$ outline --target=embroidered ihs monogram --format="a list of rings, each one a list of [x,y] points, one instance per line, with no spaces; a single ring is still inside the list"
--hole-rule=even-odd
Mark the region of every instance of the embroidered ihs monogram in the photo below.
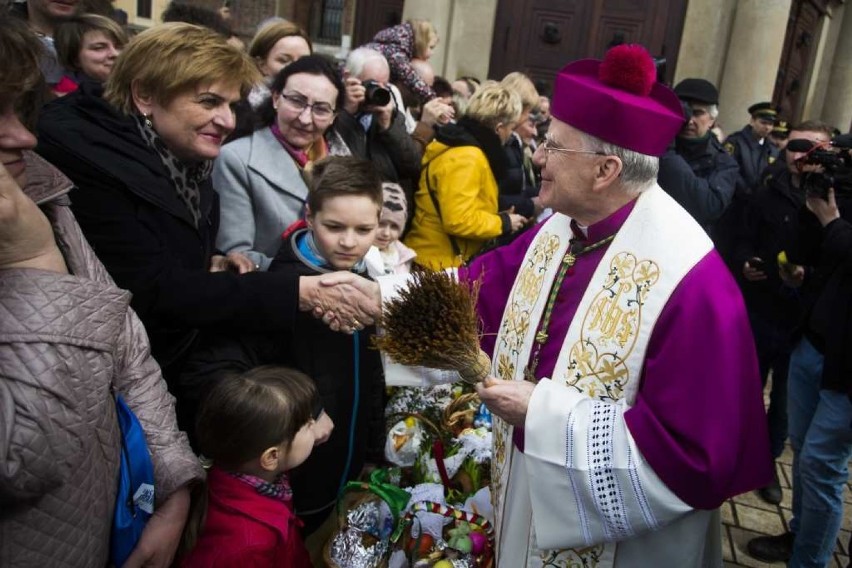
[[[571,348],[566,384],[592,397],[615,400],[619,399],[630,377],[626,361],[636,345],[642,320],[642,308],[649,293],[660,277],[660,268],[654,261],[646,260],[639,261],[630,252],[620,252],[612,258],[606,281],[593,300],[588,312],[584,315],[580,338]]]

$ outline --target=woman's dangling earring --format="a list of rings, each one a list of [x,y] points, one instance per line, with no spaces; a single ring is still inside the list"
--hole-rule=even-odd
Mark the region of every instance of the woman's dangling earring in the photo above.
[[[147,114],[143,114],[144,122],[146,127],[149,128],[153,128],[153,124],[151,120]]]

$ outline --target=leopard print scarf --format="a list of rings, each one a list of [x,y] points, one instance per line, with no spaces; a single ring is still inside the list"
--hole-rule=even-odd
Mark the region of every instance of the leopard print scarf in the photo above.
[[[145,117],[136,114],[136,120],[139,131],[145,143],[155,151],[168,171],[180,199],[184,202],[192,217],[197,228],[201,217],[200,206],[200,186],[211,174],[213,166],[211,159],[191,164],[187,164],[179,160],[166,146],[162,139],[146,121]]]

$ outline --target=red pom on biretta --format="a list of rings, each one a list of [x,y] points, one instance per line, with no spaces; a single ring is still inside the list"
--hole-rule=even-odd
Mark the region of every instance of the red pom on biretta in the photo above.
[[[605,84],[641,96],[648,96],[656,80],[656,67],[649,53],[643,46],[636,44],[622,44],[609,49],[606,53],[599,69],[599,80]]]

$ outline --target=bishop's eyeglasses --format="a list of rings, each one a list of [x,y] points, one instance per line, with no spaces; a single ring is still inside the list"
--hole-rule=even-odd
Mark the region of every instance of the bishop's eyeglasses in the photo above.
[[[545,159],[553,152],[584,154],[602,156],[607,156],[608,154],[604,152],[580,149],[573,149],[561,147],[555,144],[550,136],[546,135],[544,141],[541,146],[545,153]]]

